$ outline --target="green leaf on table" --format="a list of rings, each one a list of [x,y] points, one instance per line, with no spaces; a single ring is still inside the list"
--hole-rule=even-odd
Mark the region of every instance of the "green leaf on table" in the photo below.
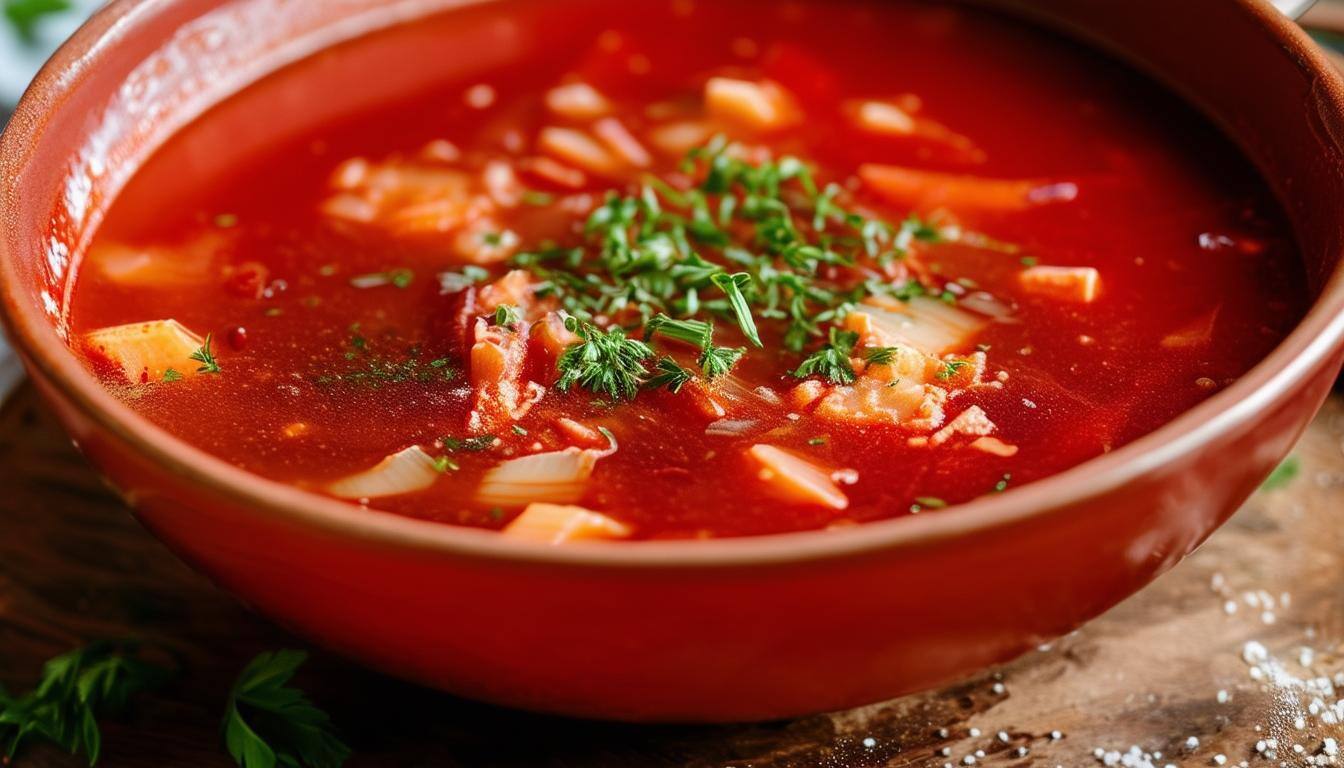
[[[1267,477],[1260,487],[1260,491],[1274,491],[1288,486],[1297,476],[1300,472],[1300,460],[1295,456],[1289,456]]]
[[[39,22],[48,16],[65,12],[72,8],[71,0],[3,0],[3,15],[22,41],[29,44],[36,42]]]
[[[6,759],[13,759],[23,745],[32,740],[48,741],[74,754],[83,753],[92,767],[100,759],[102,742],[96,715],[101,712],[114,713],[123,710],[133,695],[161,684],[170,675],[168,670],[139,658],[137,645],[133,643],[100,642],[53,658],[44,665],[41,679],[33,691],[15,698],[0,687],[0,746]]]
[[[300,768],[339,768],[350,755],[350,750],[338,737],[328,715],[313,704],[303,692],[287,685],[297,670],[307,659],[307,653],[291,649],[259,654],[241,673],[230,694],[223,724],[225,745],[236,763],[243,768]]]

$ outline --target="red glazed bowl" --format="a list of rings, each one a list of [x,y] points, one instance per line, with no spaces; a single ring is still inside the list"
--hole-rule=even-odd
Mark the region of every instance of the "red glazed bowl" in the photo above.
[[[5,324],[36,385],[85,453],[120,489],[146,525],[186,559],[261,612],[330,648],[397,675],[466,696],[543,711],[626,720],[724,721],[772,718],[859,705],[934,685],[1024,652],[1094,617],[1181,560],[1228,517],[1287,453],[1326,395],[1344,356],[1344,151],[1344,84],[1308,38],[1261,0],[1132,0],[1123,4],[1062,0],[980,0],[1116,53],[1166,83],[1224,127],[1252,158],[1283,202],[1298,235],[1316,303],[1279,349],[1236,383],[1151,435],[1060,475],[949,511],[838,530],[730,540],[538,546],[491,534],[369,512],[244,473],[158,430],[105,391],[64,345],[61,309],[77,257],[129,174],[174,130],[236,90],[293,59],[370,30],[466,2],[459,0],[349,0],[297,3],[280,0],[119,0],[95,17],[51,62],[24,99],[0,146],[0,290]],[[361,95],[341,93],[334,79],[287,95],[295,116],[354,106]],[[426,39],[423,50],[382,51],[407,62],[424,52],[465,49]],[[415,88],[415,68],[401,67],[388,87]],[[290,115],[269,115],[266,129],[280,129]]]

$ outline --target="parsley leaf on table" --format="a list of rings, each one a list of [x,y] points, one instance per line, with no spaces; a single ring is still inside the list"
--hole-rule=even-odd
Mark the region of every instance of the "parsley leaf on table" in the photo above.
[[[99,711],[116,712],[124,709],[131,696],[162,683],[169,671],[136,657],[137,647],[131,643],[100,642],[53,658],[46,663],[38,686],[29,693],[14,698],[0,687],[0,741],[7,759],[12,759],[24,743],[31,740],[45,740],[76,754],[83,752],[92,767],[101,756],[101,733],[95,716]]]
[[[350,755],[350,750],[338,737],[328,715],[313,704],[303,692],[287,685],[297,670],[307,659],[307,653],[291,649],[260,654],[244,669],[230,693],[223,725],[226,747],[237,764],[243,768],[299,768],[339,768]]]
[[[39,21],[48,16],[65,12],[72,8],[71,0],[3,0],[3,14],[20,39],[27,44],[34,44],[37,39],[37,29]]]

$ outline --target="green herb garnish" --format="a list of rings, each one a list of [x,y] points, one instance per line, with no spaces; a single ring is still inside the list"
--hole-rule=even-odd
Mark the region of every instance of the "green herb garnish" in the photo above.
[[[950,361],[945,361],[942,368],[936,374],[936,378],[940,380],[948,380],[954,377],[961,369],[971,365],[971,362],[966,360],[954,360]]]
[[[404,268],[397,268],[385,271],[365,274],[352,277],[349,282],[352,287],[363,289],[391,285],[400,289],[404,289],[410,286],[414,280],[414,271]]]
[[[189,359],[202,363],[197,370],[198,373],[217,374],[221,372],[221,368],[211,349],[212,343],[212,334],[208,333],[202,346],[189,355]]]
[[[73,7],[70,0],[4,0],[3,9],[4,15],[23,43],[30,45],[37,42],[37,29],[40,22],[46,17],[68,11]]]
[[[864,357],[867,362],[874,365],[889,365],[894,362],[899,351],[898,347],[876,347],[866,351]]]
[[[133,695],[161,684],[170,675],[167,669],[142,660],[135,644],[100,642],[53,658],[44,665],[41,679],[34,691],[13,698],[0,687],[0,741],[8,764],[26,742],[36,740],[50,742],[73,754],[83,753],[92,767],[101,757],[101,733],[96,717],[100,712],[115,713],[123,709]]]
[[[516,327],[521,321],[521,315],[517,307],[509,304],[500,304],[495,310],[493,321],[496,326],[512,329]]]
[[[628,400],[633,398],[647,377],[644,361],[654,356],[653,350],[641,340],[627,338],[624,330],[619,328],[603,331],[592,324],[567,316],[565,323],[567,329],[579,336],[580,341],[566,349],[557,362],[560,376],[556,386],[564,392],[576,384],[594,393],[606,395],[614,400]]]
[[[844,331],[832,326],[829,332],[829,342],[806,359],[792,374],[799,379],[815,375],[820,376],[835,384],[849,384],[855,381],[856,375],[850,362],[850,357],[859,339],[858,334],[850,331]]]
[[[223,724],[224,740],[229,753],[241,768],[300,768],[339,768],[350,755],[350,750],[338,737],[328,715],[313,704],[303,692],[288,685],[297,670],[307,659],[306,652],[283,650],[258,655],[242,672],[229,696]]]
[[[672,357],[663,356],[656,364],[653,375],[645,384],[650,388],[665,388],[674,393],[678,393],[683,386],[695,378],[694,372],[679,365]]]
[[[168,383],[177,382],[183,379],[183,374],[172,368],[167,368],[164,372],[162,379],[163,382]]]
[[[480,452],[491,449],[499,440],[498,436],[490,435],[480,435],[460,439],[448,436],[441,437],[440,440],[445,450],[452,452],[460,451],[475,452]]]
[[[707,380],[711,380],[717,377],[728,373],[746,352],[746,348],[711,347],[704,350],[698,361],[702,373]]]

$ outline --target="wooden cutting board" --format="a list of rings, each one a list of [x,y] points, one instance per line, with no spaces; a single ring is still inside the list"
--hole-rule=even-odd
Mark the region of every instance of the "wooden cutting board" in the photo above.
[[[349,766],[651,767],[655,766],[832,767],[969,765],[1072,766],[1102,765],[1107,751],[1161,751],[1155,765],[1204,766],[1225,754],[1228,765],[1299,765],[1331,736],[1344,744],[1344,727],[1310,714],[1311,695],[1298,688],[1304,678],[1341,674],[1339,689],[1326,703],[1344,698],[1344,398],[1335,397],[1296,450],[1301,472],[1288,485],[1258,494],[1197,553],[1136,597],[1051,647],[941,690],[838,714],[756,725],[646,727],[564,720],[478,705],[388,679],[318,651],[297,680],[332,716],[357,754]],[[180,563],[136,523],[25,387],[0,410],[0,682],[23,691],[35,678],[44,659],[91,639],[132,635],[160,641],[184,655],[185,672],[166,690],[139,699],[124,720],[105,722],[104,766],[207,767],[232,765],[219,743],[219,718],[230,681],[258,650],[306,645],[264,621]],[[15,766],[81,766],[81,760],[43,748],[23,752]],[[1244,659],[1249,642],[1261,643],[1269,657],[1255,674]],[[1255,744],[1277,738],[1278,759],[1260,757]]]

